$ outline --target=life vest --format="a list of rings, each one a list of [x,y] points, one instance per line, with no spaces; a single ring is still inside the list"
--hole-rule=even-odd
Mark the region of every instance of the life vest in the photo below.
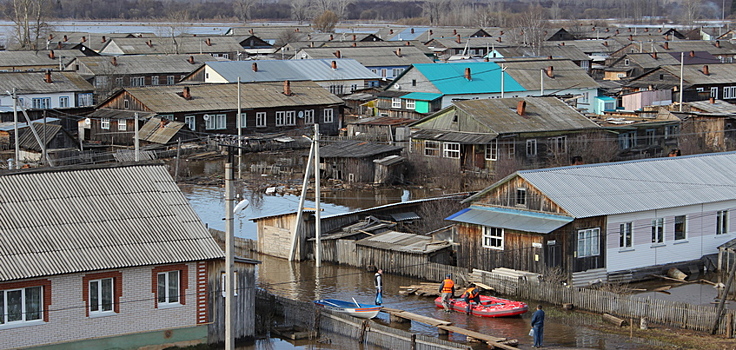
[[[448,278],[443,281],[442,293],[453,293],[454,282],[450,279]]]
[[[468,289],[467,289],[465,293],[468,297],[469,298],[475,298],[479,294],[477,289],[476,287],[472,287]]]

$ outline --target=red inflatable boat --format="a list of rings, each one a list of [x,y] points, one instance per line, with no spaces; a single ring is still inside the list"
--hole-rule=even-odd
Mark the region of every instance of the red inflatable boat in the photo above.
[[[471,314],[473,315],[485,317],[503,317],[519,315],[528,311],[528,305],[523,302],[514,301],[495,297],[480,295],[481,304],[471,303]],[[450,308],[456,311],[465,313],[467,305],[464,299],[450,299]],[[435,298],[435,305],[438,307],[443,308],[441,297]]]

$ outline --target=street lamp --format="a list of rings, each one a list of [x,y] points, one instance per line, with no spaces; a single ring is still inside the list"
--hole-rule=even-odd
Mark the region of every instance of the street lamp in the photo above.
[[[233,206],[235,199],[233,195],[233,182],[232,157],[228,156],[228,161],[225,165],[225,209],[226,231],[225,235],[226,275],[226,288],[225,313],[225,350],[234,350],[235,338],[233,317],[234,307],[234,282],[233,278],[234,264],[234,231],[233,218],[234,214],[248,207],[249,201],[245,199],[239,202],[237,205]]]

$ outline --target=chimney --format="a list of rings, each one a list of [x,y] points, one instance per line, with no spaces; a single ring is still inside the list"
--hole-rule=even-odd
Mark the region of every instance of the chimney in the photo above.
[[[602,43],[604,44],[602,45],[607,47],[609,45],[607,41],[605,41]]]
[[[191,100],[192,98],[190,91],[190,88],[187,86],[186,85],[183,89],[182,93],[182,97],[187,100]]]
[[[689,53],[689,57],[693,58],[694,56],[695,58],[695,53],[694,51],[690,51]]]
[[[390,35],[394,34],[394,33],[393,29],[390,29],[389,34],[392,34]]]
[[[665,50],[669,50],[669,46],[668,41],[665,41],[663,45],[663,47]]]
[[[337,63],[336,61],[332,61],[331,64],[331,68],[334,70],[338,69],[337,68]]]
[[[522,100],[520,100],[517,104],[517,114],[521,116],[524,116],[526,107],[526,101]]]
[[[703,74],[707,76],[709,75],[709,69],[708,65],[704,65],[702,69]]]
[[[397,50],[395,52],[396,56],[401,57],[401,48],[397,48]]]
[[[207,38],[205,42],[207,46],[211,46],[212,45],[211,40],[210,38]]]
[[[652,58],[656,59],[654,60],[658,59],[658,57],[657,52],[652,52],[651,54]]]
[[[633,41],[633,35],[629,35],[628,39],[629,41]]]
[[[147,41],[146,42],[146,43],[148,47],[152,47],[153,45],[152,46],[152,42],[153,41],[149,40]]]
[[[191,64],[195,64],[195,61],[193,56],[189,56],[188,61]]]
[[[333,34],[330,34],[329,39],[329,41],[332,41],[334,39]]]
[[[53,38],[54,37],[53,34],[49,34],[48,37],[48,41],[51,41]]]
[[[413,28],[411,28],[410,32],[411,34],[415,34],[415,29]]]
[[[561,46],[565,46],[565,42],[561,42],[560,46],[561,44]]]
[[[596,27],[592,27],[592,30],[591,31],[595,32],[596,31]]]
[[[290,82],[289,80],[285,80],[283,84],[283,94],[288,96],[292,95],[292,92],[290,86]]]
[[[357,43],[355,42],[353,42],[352,45],[353,47],[357,47]]]
[[[53,83],[52,77],[51,74],[51,70],[46,70],[45,73],[44,81],[47,83]]]
[[[114,55],[111,59],[111,63],[113,66],[117,66],[118,65],[117,60],[115,56]]]
[[[258,67],[257,63],[253,62],[255,63],[252,63],[252,68],[253,72],[257,72],[258,71]]]
[[[609,32],[609,28],[607,28],[606,27],[605,32]]]
[[[251,35],[255,34],[254,33],[253,29],[252,28],[248,30],[248,33]]]
[[[457,35],[456,36],[456,41],[459,45],[461,42],[461,38],[459,34]]]
[[[548,66],[545,71],[547,76],[550,78],[554,78],[554,75],[553,66]]]
[[[467,81],[472,81],[471,70],[470,68],[465,68],[465,74],[464,72],[465,79],[469,80]]]
[[[499,33],[500,36],[504,35],[504,31],[502,29]]]
[[[661,33],[662,32],[662,28],[658,28],[658,32]]]
[[[552,60],[553,58],[550,54],[547,58],[548,60]]]
[[[548,35],[548,31],[546,29],[543,33],[545,36]]]
[[[430,28],[429,33],[430,36],[433,35],[433,29],[432,31]]]
[[[297,28],[296,27],[295,32],[300,32],[300,30],[301,29]]]
[[[628,31],[629,32],[633,31],[632,30],[629,26]]]
[[[334,52],[335,57],[339,59],[341,58],[341,54],[340,50],[338,50]]]
[[[85,43],[87,40],[85,36],[82,36],[81,41],[83,43]]]
[[[64,35],[63,37],[63,41],[66,42],[68,41],[68,39],[67,35]]]
[[[502,42],[502,38],[499,36],[497,40],[499,43]]]
[[[670,40],[670,36],[668,35],[664,35],[664,37],[665,41],[669,41]]]
[[[716,40],[715,43],[715,47],[717,48],[721,48],[721,45],[719,40]]]
[[[353,34],[353,41],[357,41],[357,35]]]
[[[408,40],[405,44],[407,46],[411,46],[411,44]]]
[[[53,50],[50,50],[48,54],[48,57],[53,60],[54,58],[55,60],[55,54]]]
[[[644,30],[644,32],[648,32],[648,28],[645,27]]]
[[[453,35],[457,35],[457,30],[455,29],[453,29]]]
[[[616,29],[615,33],[616,35],[620,34],[620,33],[619,29]]]
[[[711,104],[715,104],[715,97],[710,97],[709,99],[709,103]]]
[[[161,119],[159,124],[159,128],[165,128],[169,121],[168,119]],[[120,119],[120,121],[123,121],[123,119]]]
[[[101,42],[104,43],[106,42],[106,36],[103,35],[101,38]]]
[[[61,41],[60,40],[57,44],[57,49],[62,49],[63,45]]]

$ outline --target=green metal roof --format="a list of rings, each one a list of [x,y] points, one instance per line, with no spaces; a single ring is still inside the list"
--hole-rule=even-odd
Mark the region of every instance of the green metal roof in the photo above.
[[[432,93],[417,92],[413,92],[405,95],[401,96],[402,99],[407,99],[425,101],[432,101],[440,98],[444,95],[440,94]]]
[[[444,94],[466,94],[501,93],[501,67],[494,62],[461,62],[453,63],[413,64],[418,70]],[[525,89],[504,71],[504,92],[517,92],[526,91]],[[471,80],[466,79],[465,74],[466,68],[470,69]]]

